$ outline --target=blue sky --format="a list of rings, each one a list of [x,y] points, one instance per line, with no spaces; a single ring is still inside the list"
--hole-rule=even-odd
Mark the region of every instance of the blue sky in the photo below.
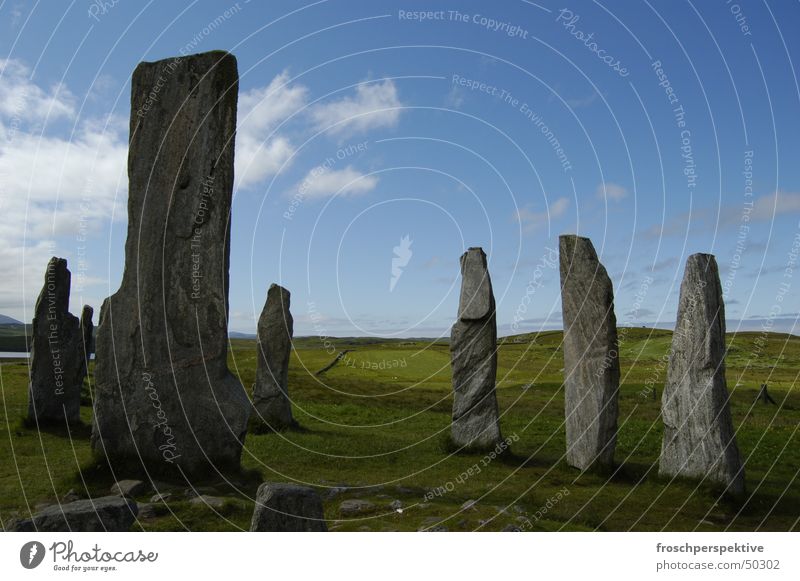
[[[800,6],[786,2],[385,2],[110,2],[10,1],[0,3],[0,313],[29,321],[49,255],[66,256],[73,272],[72,311],[86,301],[96,307],[120,285],[126,220],[126,162],[131,73],[138,62],[215,49],[227,49],[237,56],[241,78],[232,236],[230,330],[252,332],[271,281],[291,289],[297,334],[431,336],[448,333],[458,301],[458,256],[469,246],[482,246],[489,256],[501,334],[561,327],[558,276],[551,259],[559,233],[577,233],[591,237],[615,284],[617,318],[622,324],[672,326],[686,256],[698,251],[716,254],[727,296],[728,329],[793,330],[800,306],[800,270],[795,274],[800,232],[800,93],[795,68]]]

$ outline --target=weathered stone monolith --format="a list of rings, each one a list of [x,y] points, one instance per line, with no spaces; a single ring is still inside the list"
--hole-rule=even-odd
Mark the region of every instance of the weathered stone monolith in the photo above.
[[[604,267],[600,262],[590,239],[573,235],[562,235],[559,239],[559,253],[564,341],[563,342],[567,464],[580,469],[605,468],[613,464],[617,430],[619,378],[618,344],[614,303],[613,285]]]
[[[293,320],[290,310],[290,291],[276,284],[272,284],[269,289],[266,302],[258,322],[258,359],[256,381],[253,390],[253,402],[257,418],[276,431],[294,425],[291,407],[291,402],[288,396],[288,369],[292,346]]]
[[[694,254],[688,258],[680,292],[676,326],[673,337],[662,401],[664,432],[659,471],[661,475],[702,478],[709,482],[723,485],[732,494],[744,493],[744,469],[737,444],[729,407],[729,398],[725,375],[725,316],[723,299],[717,264],[713,254]]]
[[[93,308],[88,305],[84,305],[81,315],[80,322],[80,353],[81,363],[78,382],[81,387],[88,374],[88,367],[91,355],[94,351],[93,322]]]
[[[454,445],[472,448],[492,448],[502,440],[495,388],[497,364],[497,337],[495,304],[486,256],[481,248],[470,248],[460,258],[462,279],[458,318],[452,328],[450,345],[454,396],[451,433]]]
[[[80,386],[82,382],[82,352],[79,319],[69,312],[71,274],[67,267],[67,259],[52,257],[48,263],[44,280],[44,285],[36,303],[32,327],[28,421],[39,424],[53,424],[76,423],[80,421]]]
[[[183,476],[238,466],[251,407],[244,388],[227,367],[228,338],[227,333],[231,209],[238,83],[237,60],[228,53],[218,51],[140,64],[133,73],[128,171],[129,175],[128,227],[124,271],[120,289],[102,305],[96,340],[94,451],[123,466],[144,464],[150,473],[180,471]]]

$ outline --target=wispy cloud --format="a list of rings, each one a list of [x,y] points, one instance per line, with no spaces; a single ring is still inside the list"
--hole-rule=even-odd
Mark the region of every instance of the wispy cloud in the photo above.
[[[618,184],[611,182],[606,182],[598,185],[596,191],[596,196],[601,199],[609,199],[616,202],[620,201],[628,196],[628,192],[626,188]]]
[[[374,189],[378,182],[378,177],[371,175],[366,175],[350,166],[337,170],[322,166],[318,166],[310,171],[300,183],[294,188],[303,198],[318,199],[336,195],[343,196],[364,194]]]
[[[61,236],[86,236],[103,223],[125,219],[124,211],[114,211],[121,200],[123,207],[126,193],[127,125],[120,117],[94,118],[78,118],[72,93],[63,85],[40,86],[31,80],[30,71],[23,62],[3,59],[0,63],[0,208],[4,219],[0,223],[0,311],[25,317],[24,308],[30,306],[40,290],[47,261],[56,252],[55,239]],[[59,127],[65,121],[72,125],[72,137],[65,137]],[[81,281],[88,285],[99,282],[95,276]],[[59,248],[58,253],[70,259],[69,252]],[[70,263],[74,277],[76,264]]]
[[[392,79],[379,82],[366,82],[358,85],[355,90],[355,95],[319,105],[310,110],[312,117],[318,129],[327,131],[336,136],[350,135],[380,128],[387,128],[396,126],[400,116],[402,104],[398,96],[397,89]]]
[[[521,224],[524,232],[529,233],[536,231],[549,222],[563,216],[569,207],[570,203],[569,198],[563,197],[557,199],[549,205],[548,211],[540,212],[533,211],[530,207],[519,208],[513,215],[513,220]]]
[[[291,157],[294,152],[294,147],[289,138],[276,132],[279,125],[306,105],[308,92],[307,88],[298,84],[290,84],[288,71],[284,71],[275,77],[267,86],[252,89],[239,95],[235,164],[235,173],[238,187],[246,188],[254,185],[275,174]]]

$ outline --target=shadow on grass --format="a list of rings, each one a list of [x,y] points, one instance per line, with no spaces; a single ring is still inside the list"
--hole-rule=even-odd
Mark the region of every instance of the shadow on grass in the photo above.
[[[257,418],[251,418],[251,419],[248,425],[248,434],[257,435],[268,435],[278,433],[295,433],[306,434],[311,433],[311,430],[294,421],[291,425],[279,428],[276,428]]]
[[[115,459],[112,463],[102,456],[95,456],[91,461],[85,464],[73,476],[75,482],[85,486],[90,492],[101,493],[109,491],[112,485],[123,479],[135,479],[152,484],[156,481],[189,488],[205,486],[213,486],[220,490],[228,488],[232,491],[255,491],[264,480],[260,471],[256,469],[246,469],[240,466],[232,466],[209,465],[195,471],[189,476],[174,467],[164,468],[157,465],[145,467],[136,460],[121,460]]]
[[[80,439],[86,439],[90,438],[92,430],[92,426],[81,421],[73,423],[68,423],[61,421],[53,421],[33,420],[23,416],[18,423],[18,430],[32,430],[58,437]]]

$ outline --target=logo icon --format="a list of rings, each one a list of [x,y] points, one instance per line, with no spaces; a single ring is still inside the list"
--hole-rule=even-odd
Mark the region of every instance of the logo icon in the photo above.
[[[23,567],[27,569],[33,569],[40,565],[45,556],[45,548],[42,543],[35,541],[24,543],[20,551],[20,561]]]
[[[400,245],[393,247],[394,256],[391,263],[391,269],[390,292],[393,291],[403,272],[403,268],[408,265],[413,253],[410,248],[413,242],[408,234],[400,239]]]

